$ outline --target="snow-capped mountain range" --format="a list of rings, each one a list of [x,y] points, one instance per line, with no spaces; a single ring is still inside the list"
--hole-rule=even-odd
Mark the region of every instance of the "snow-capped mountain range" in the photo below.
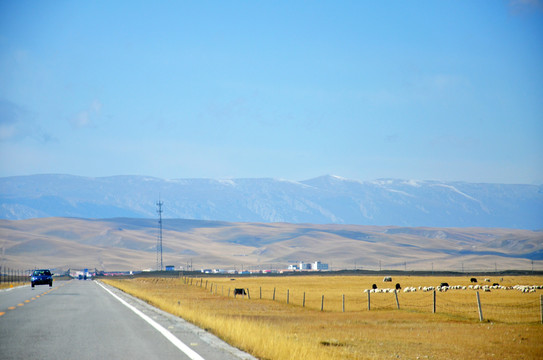
[[[32,175],[0,178],[0,218],[12,220],[47,217],[111,218],[116,217],[157,218],[157,201],[163,201],[163,217],[240,222],[283,222],[296,223],[419,226],[446,227],[489,227],[531,229],[543,229],[543,185],[501,184],[383,179],[372,181],[359,181],[328,175],[304,181],[293,181],[267,178],[214,180],[210,179],[183,179],[169,180],[140,176],[119,176],[94,178],[65,175]]]

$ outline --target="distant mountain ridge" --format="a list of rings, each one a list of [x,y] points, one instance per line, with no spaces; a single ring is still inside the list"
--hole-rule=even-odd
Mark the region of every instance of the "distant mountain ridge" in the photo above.
[[[377,225],[448,227],[488,227],[530,229],[543,229],[543,185],[501,184],[383,179],[372,181],[359,181],[328,175],[304,181],[293,181],[267,178],[214,180],[210,179],[184,179],[168,180],[143,176],[84,177],[68,175],[32,175],[0,178],[0,218],[13,220],[48,217],[110,218],[118,217],[156,218],[156,203],[160,196],[164,203],[164,217],[239,222],[282,222],[295,223]]]

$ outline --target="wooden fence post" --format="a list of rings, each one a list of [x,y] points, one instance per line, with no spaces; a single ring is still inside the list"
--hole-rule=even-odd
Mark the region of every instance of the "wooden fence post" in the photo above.
[[[323,311],[324,307],[324,295],[322,295],[321,302],[321,311]]]
[[[276,289],[274,286],[273,297],[273,301],[275,301],[275,297]]]
[[[481,305],[480,298],[478,290],[476,293],[477,301],[478,306],[479,318],[481,322],[483,321],[483,317]]]
[[[302,307],[305,307],[305,291],[303,294],[303,300]],[[542,323],[543,321],[543,315],[542,316]],[[543,310],[543,306],[542,304],[542,308]],[[543,314],[543,312],[541,313]]]
[[[345,296],[343,293],[342,298],[342,312],[345,312]]]
[[[251,299],[250,296],[249,288],[247,288],[247,294],[249,301]]]
[[[372,310],[371,309],[371,307],[370,303],[371,305],[370,298],[370,291],[367,292],[368,296],[368,311]]]
[[[436,311],[436,290],[434,290],[433,293],[433,312],[435,315]]]
[[[539,295],[539,305],[541,308],[541,322],[543,325],[543,295]]]
[[[400,309],[400,305],[399,304],[397,290],[395,289],[394,291],[396,303],[397,304],[397,308],[398,310]]]
[[[287,289],[287,304],[289,304],[289,289]]]
[[[230,296],[230,290],[232,289],[228,288],[228,299]]]

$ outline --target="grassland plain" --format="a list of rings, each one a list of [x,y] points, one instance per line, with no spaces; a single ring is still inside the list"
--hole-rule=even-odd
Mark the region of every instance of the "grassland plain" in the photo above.
[[[402,287],[435,286],[447,281],[450,285],[470,285],[470,277],[421,277],[395,276],[392,283],[383,283],[382,277],[360,276],[306,276],[298,277],[143,278],[120,280],[107,279],[106,282],[214,333],[228,342],[262,359],[388,359],[392,358],[415,359],[453,359],[458,358],[481,359],[543,359],[543,326],[541,322],[540,293],[522,293],[516,290],[493,290],[489,292],[479,292],[485,321],[479,321],[475,290],[454,290],[436,294],[436,314],[433,313],[433,292],[398,293],[398,303],[393,293],[371,294],[371,310],[368,312],[368,295],[362,291],[375,284],[382,288],[400,283]],[[490,279],[505,286],[543,284],[543,277],[520,276]],[[233,297],[233,288],[247,288],[250,297]],[[324,311],[320,311],[324,298]]]

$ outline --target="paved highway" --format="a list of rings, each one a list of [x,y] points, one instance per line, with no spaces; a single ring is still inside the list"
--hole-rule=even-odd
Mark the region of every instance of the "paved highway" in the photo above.
[[[74,280],[55,282],[52,289],[47,286],[26,286],[0,291],[0,358],[5,359],[167,359],[217,360],[256,359],[251,356],[232,347],[207,332],[192,325],[179,318],[159,310],[141,301],[99,282]]]

